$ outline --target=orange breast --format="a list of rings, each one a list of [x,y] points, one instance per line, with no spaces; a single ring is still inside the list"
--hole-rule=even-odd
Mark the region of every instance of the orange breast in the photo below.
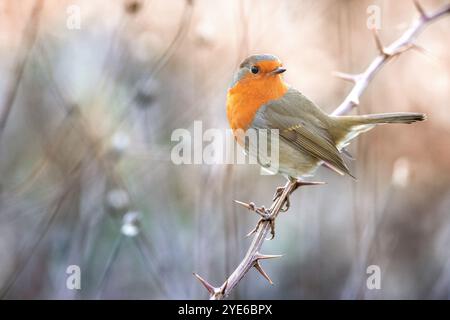
[[[227,115],[230,126],[233,131],[240,129],[246,131],[251,124],[258,109],[269,101],[281,98],[287,91],[288,87],[279,76],[267,76],[259,79],[242,79],[233,87],[228,90],[227,99]]]

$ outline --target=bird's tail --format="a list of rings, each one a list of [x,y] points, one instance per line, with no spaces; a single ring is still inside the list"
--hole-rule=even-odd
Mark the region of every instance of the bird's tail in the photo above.
[[[370,115],[345,116],[335,117],[340,119],[341,122],[347,123],[351,127],[363,125],[383,124],[388,123],[405,123],[409,124],[418,121],[422,121],[426,119],[425,115],[421,113],[397,112],[395,113],[369,114]]]
[[[331,133],[339,150],[346,146],[350,141],[358,136],[358,135],[371,129],[376,125],[390,123],[404,123],[409,124],[418,121],[422,121],[426,119],[425,115],[421,113],[398,112],[394,113],[372,114],[367,115],[345,116],[331,116],[330,118],[333,124],[331,129]]]

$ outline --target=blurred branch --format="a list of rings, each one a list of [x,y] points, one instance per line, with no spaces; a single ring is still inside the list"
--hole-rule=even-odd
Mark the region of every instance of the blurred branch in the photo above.
[[[72,192],[74,185],[77,181],[77,173],[80,167],[76,167],[73,171],[69,180],[55,199],[52,205],[53,207],[50,211],[47,219],[43,218],[39,224],[38,230],[41,230],[33,240],[31,246],[25,245],[20,250],[19,256],[23,257],[24,261],[13,270],[6,283],[0,290],[0,299],[5,299],[12,288],[36,252],[38,247],[42,242],[45,236],[47,235],[50,228],[55,222],[56,217],[61,210],[63,203]]]
[[[16,98],[20,82],[31,51],[35,42],[40,18],[44,0],[37,0],[32,9],[30,17],[24,31],[22,42],[19,47],[18,55],[13,71],[13,75],[6,90],[6,97],[2,108],[0,111],[0,138],[5,128],[11,110]]]
[[[134,103],[139,100],[139,97],[149,98],[147,93],[145,92],[149,82],[163,69],[181,44],[183,40],[188,33],[191,22],[193,17],[194,5],[195,4],[193,0],[185,0],[185,5],[175,34],[166,48],[162,53],[152,64],[152,66],[147,75],[142,78],[139,82],[134,85],[133,91],[130,95],[130,98],[124,104],[124,108],[122,112],[118,117],[117,125],[105,136],[110,136],[119,127],[120,127],[130,114],[130,106]]]
[[[252,242],[245,256],[239,265],[220,287],[215,287],[196,273],[193,273],[196,277],[209,292],[211,300],[217,300],[222,299],[229,295],[234,288],[252,267],[262,274],[272,285],[273,283],[267,274],[262,268],[260,264],[261,260],[281,257],[278,255],[264,255],[259,252],[269,231],[274,235],[273,231],[275,220],[281,211],[286,211],[289,207],[289,195],[293,193],[299,186],[322,184],[318,182],[309,182],[298,180],[289,180],[284,187],[277,189],[271,206],[268,210],[263,207],[257,207],[252,203],[235,202],[262,216],[256,227],[249,235],[254,234]],[[344,100],[331,115],[342,115],[348,113],[359,104],[359,99],[362,94],[381,67],[394,57],[410,49],[419,47],[414,42],[419,33],[429,24],[443,16],[450,13],[450,4],[444,6],[433,13],[427,14],[417,1],[414,1],[415,6],[419,12],[420,16],[403,34],[402,36],[387,47],[383,46],[378,35],[374,29],[375,41],[380,54],[374,59],[363,73],[355,75],[343,73],[336,73],[335,75],[343,79],[354,83],[354,87]]]

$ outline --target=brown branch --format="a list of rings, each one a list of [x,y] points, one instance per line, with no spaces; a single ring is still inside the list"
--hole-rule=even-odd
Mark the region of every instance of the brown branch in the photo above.
[[[264,255],[259,252],[270,230],[270,220],[261,220],[261,222],[255,231],[254,234],[253,240],[244,258],[235,270],[220,287],[214,287],[198,275],[194,274],[210,293],[210,299],[213,300],[222,299],[228,295],[251,268],[254,267],[258,271],[272,284],[272,282],[267,274],[265,273],[260,264],[261,260],[276,258],[281,257],[281,255]],[[301,185],[308,185],[321,184],[314,182],[309,182],[297,181],[288,181],[284,187],[282,193],[273,202],[269,210],[273,215],[273,219],[276,219],[287,199],[290,194]],[[256,208],[253,204],[249,204],[238,202],[238,203],[243,205],[248,209],[256,212],[263,208]]]
[[[234,271],[220,287],[215,287],[198,275],[194,273],[197,278],[209,292],[211,300],[215,300],[222,299],[229,295],[230,293],[249,270],[253,267],[259,272],[273,285],[272,281],[262,268],[260,262],[260,260],[281,257],[278,255],[261,255],[260,250],[271,228],[271,223],[273,223],[281,211],[285,211],[282,207],[289,202],[288,198],[290,194],[302,185],[322,184],[317,182],[308,182],[297,180],[289,180],[283,188],[281,193],[277,192],[270,208],[267,210],[263,207],[257,207],[252,203],[236,202],[248,209],[255,212],[263,217],[269,213],[272,220],[260,220],[256,228],[250,234],[254,234],[252,242],[244,258]],[[411,25],[400,38],[387,47],[383,46],[378,34],[374,31],[375,41],[380,54],[371,62],[363,73],[355,75],[343,73],[335,73],[335,76],[354,83],[353,88],[344,100],[331,115],[340,115],[348,113],[359,104],[360,97],[377,72],[391,59],[409,49],[417,47],[414,41],[418,35],[427,25],[445,15],[450,13],[450,4],[445,6],[430,14],[426,14],[422,7],[414,0],[415,5],[421,16],[415,21]]]

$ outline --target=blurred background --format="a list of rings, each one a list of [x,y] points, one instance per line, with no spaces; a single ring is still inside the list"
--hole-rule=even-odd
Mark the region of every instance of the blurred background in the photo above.
[[[264,1],[152,0],[110,1],[0,0],[0,293],[2,299],[106,299],[207,299],[207,293],[191,274],[195,272],[219,286],[241,261],[251,240],[244,235],[255,226],[257,216],[234,204],[233,199],[269,206],[275,188],[285,183],[281,176],[262,176],[257,165],[174,165],[170,159],[172,130],[179,128],[191,130],[195,120],[201,120],[204,128],[228,128],[225,111],[226,89],[239,62],[250,53],[271,53],[279,56],[288,70],[284,78],[328,112],[338,107],[352,85],[332,76],[333,71],[360,73],[378,52],[366,23],[368,5],[378,5],[381,11],[380,39],[387,44],[398,38],[418,14],[411,1],[290,0]],[[329,184],[322,186],[303,188],[291,197],[291,210],[278,218],[276,240],[264,242],[263,253],[285,255],[280,259],[262,263],[276,285],[271,286],[253,269],[232,292],[231,299],[383,299],[450,298],[450,50],[450,16],[446,16],[428,27],[416,41],[430,52],[408,51],[385,66],[362,96],[358,113],[413,111],[427,113],[428,122],[407,126],[384,126],[362,136],[348,149],[357,161],[347,161],[357,181],[320,168],[315,179]],[[78,265],[81,271],[81,291],[66,288],[67,266]],[[372,264],[381,268],[381,290],[368,290],[366,268]],[[449,1],[420,0],[426,11],[434,11]]]

